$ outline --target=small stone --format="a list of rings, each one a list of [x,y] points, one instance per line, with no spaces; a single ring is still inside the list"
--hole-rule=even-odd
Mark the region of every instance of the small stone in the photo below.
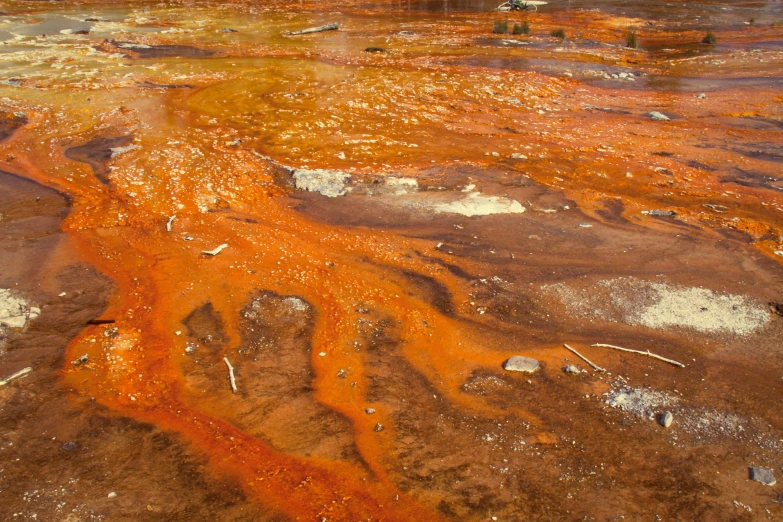
[[[641,214],[656,217],[673,217],[677,215],[677,211],[665,210],[649,210],[645,211],[641,211]]]
[[[701,93],[697,95],[698,100],[699,99],[706,99],[706,97],[707,97],[705,93]]]
[[[76,450],[78,445],[74,442],[70,441],[69,442],[65,442],[62,447],[65,451],[67,451],[71,452]]]
[[[512,153],[511,156],[512,159],[527,159],[529,158],[525,155],[520,153]]]
[[[374,428],[375,433],[376,432],[380,432],[384,430],[384,426],[380,423],[377,423]]]
[[[72,361],[72,365],[78,366],[84,364],[88,362],[88,356],[89,355],[85,354]]]
[[[657,111],[653,111],[649,113],[648,114],[649,117],[655,120],[662,121],[670,121],[670,118],[664,114]]]
[[[341,379],[345,379],[346,377],[346,373],[344,369],[340,369],[337,374],[337,377]]]
[[[59,294],[59,297],[64,297],[68,294],[65,292],[63,292]]]
[[[776,484],[776,480],[774,476],[773,471],[770,469],[758,467],[750,467],[750,479],[752,480],[768,486],[772,486]]]
[[[115,492],[111,492],[108,494],[108,498],[112,499],[117,497],[117,493]]]
[[[584,370],[575,365],[568,365],[562,368],[563,372],[570,374],[579,374],[583,372]]]
[[[380,47],[367,47],[365,50],[365,52],[374,53],[382,53],[386,50]]]
[[[592,226],[592,224],[586,222],[582,222],[581,224],[580,222],[578,226],[581,228],[591,228]]]
[[[783,257],[783,250],[778,250],[774,251],[774,253],[775,255]]]
[[[521,356],[513,356],[503,364],[503,368],[508,371],[515,371],[531,373],[539,369],[540,365],[537,360],[529,357]]]
[[[222,33],[235,33],[239,31],[232,28],[223,28],[219,31]]]
[[[368,414],[373,414],[377,411],[373,408],[369,407],[365,409],[365,412]]]
[[[670,427],[673,421],[673,416],[671,412],[667,411],[661,415],[659,419],[659,424],[664,427],[666,428]]]

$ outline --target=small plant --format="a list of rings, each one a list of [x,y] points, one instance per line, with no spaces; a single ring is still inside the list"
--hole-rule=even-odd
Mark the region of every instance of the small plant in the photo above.
[[[627,47],[629,48],[636,49],[638,46],[637,42],[636,33],[635,31],[628,31],[627,35],[626,36]]]
[[[512,30],[513,35],[518,35],[522,34],[526,35],[530,34],[530,24],[526,21],[521,24],[522,25],[515,23]]]
[[[497,34],[503,34],[507,33],[508,29],[508,22],[506,21],[496,21],[494,25],[492,33]]]
[[[750,24],[754,24],[755,23],[755,19],[753,16],[749,21]]]
[[[562,39],[566,39],[566,34],[564,29],[563,28],[560,28],[553,30],[550,32],[550,36]]]
[[[702,43],[707,44],[713,45],[715,44],[717,40],[715,35],[711,32],[707,32],[707,33],[703,39],[702,38]]]

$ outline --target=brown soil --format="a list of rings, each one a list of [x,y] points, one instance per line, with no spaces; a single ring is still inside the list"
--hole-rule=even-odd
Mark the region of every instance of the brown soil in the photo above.
[[[748,466],[769,467],[783,480],[783,354],[783,289],[780,160],[780,28],[743,24],[744,11],[719,12],[704,6],[557,6],[502,17],[532,23],[532,36],[491,35],[492,24],[502,16],[463,1],[445,11],[422,0],[413,7],[354,3],[118,4],[61,7],[77,17],[102,19],[85,35],[62,34],[48,4],[10,2],[26,25],[45,24],[56,36],[29,36],[8,71],[25,82],[0,86],[0,285],[42,310],[24,329],[1,328],[0,378],[29,365],[33,372],[0,388],[0,511],[17,520],[772,520],[783,517],[780,489],[748,480]],[[350,175],[340,197],[297,190],[292,168],[337,170]],[[542,367],[532,375],[505,371],[501,364],[515,354],[537,358]],[[442,210],[466,201],[518,212],[468,216]],[[685,369],[642,355],[591,346],[597,342],[650,351],[685,364]],[[340,30],[293,38],[283,33],[328,22],[340,18]],[[702,46],[707,16],[722,20],[716,46]],[[642,50],[621,47],[628,26],[637,30]],[[562,345],[566,342],[607,372],[595,371]],[[675,416],[669,429],[658,425],[664,410]],[[228,364],[235,371],[237,393],[229,387]],[[564,41],[547,36],[561,26],[568,36]],[[665,113],[671,121],[653,121],[650,111]],[[564,373],[571,363],[587,371]]]

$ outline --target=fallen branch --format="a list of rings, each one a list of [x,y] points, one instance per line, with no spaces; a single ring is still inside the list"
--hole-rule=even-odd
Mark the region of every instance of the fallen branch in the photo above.
[[[297,31],[292,32],[288,32],[287,35],[291,36],[296,35],[301,35],[334,30],[338,30],[338,23],[332,23],[322,26],[309,28]]]
[[[605,369],[598,366],[571,347],[567,344],[564,344],[564,347],[579,357],[583,360],[594,369],[597,371],[601,371],[602,372],[606,371]]]
[[[679,362],[660,356],[649,351],[643,351],[630,349],[612,345],[598,343],[591,346],[598,347],[604,347],[637,354],[646,355],[651,357],[671,364],[685,369],[685,365]]]
[[[32,371],[32,367],[27,367],[5,378],[4,380],[0,381],[0,386],[5,386],[11,381],[20,377],[24,376]]]
[[[217,255],[224,249],[229,246],[226,244],[222,244],[212,250],[206,251],[208,250],[202,251],[202,254],[210,256],[215,256]]]
[[[228,357],[224,357],[224,361],[226,364],[228,368],[229,374],[229,378],[231,386],[233,393],[237,393],[237,388],[234,373],[234,369],[227,358]]]

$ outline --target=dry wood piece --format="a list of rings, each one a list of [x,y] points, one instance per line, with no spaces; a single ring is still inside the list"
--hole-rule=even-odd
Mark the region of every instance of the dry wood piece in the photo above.
[[[642,351],[630,349],[612,345],[598,343],[591,346],[598,347],[605,347],[622,351],[644,355],[652,357],[663,361],[682,368],[685,368],[685,365],[679,362],[660,356],[649,351]]]
[[[564,347],[579,357],[583,360],[594,369],[597,371],[606,371],[605,369],[598,366],[571,347],[567,344],[564,344]]]
[[[210,256],[214,256],[218,255],[221,251],[227,247],[228,247],[228,244],[222,244],[212,250],[206,251],[202,251],[202,254]]]
[[[226,364],[228,368],[229,374],[229,378],[231,386],[233,393],[237,393],[237,388],[234,374],[234,370],[227,357],[224,357],[224,361]]]
[[[167,225],[166,223],[166,228],[169,233],[172,229],[172,225],[174,220],[175,220],[176,216],[171,216],[168,220]]]
[[[309,28],[297,31],[286,33],[289,35],[301,35],[314,33],[327,31],[334,30],[338,30],[338,23],[332,23],[322,26]]]
[[[0,386],[5,386],[11,381],[20,377],[24,376],[32,371],[32,367],[27,367],[5,378],[4,380],[0,381]]]

